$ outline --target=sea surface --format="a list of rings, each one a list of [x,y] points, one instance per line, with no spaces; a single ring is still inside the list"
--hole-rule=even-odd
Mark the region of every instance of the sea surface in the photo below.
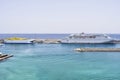
[[[11,54],[12,54],[15,56],[1,62],[0,63],[0,80],[120,80],[120,52],[78,52],[74,51],[75,48],[84,47],[95,47],[104,48],[102,47],[109,48],[120,48],[120,44],[5,44],[2,46],[0,46],[0,51],[4,53]]]

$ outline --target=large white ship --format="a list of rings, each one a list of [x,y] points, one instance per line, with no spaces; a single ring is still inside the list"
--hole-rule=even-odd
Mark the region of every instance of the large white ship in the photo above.
[[[4,43],[33,43],[34,39],[29,39],[23,38],[14,37],[10,38],[4,39]]]
[[[103,34],[90,34],[80,33],[78,34],[72,34],[65,38],[61,40],[61,43],[109,43],[113,41],[113,39],[107,35]]]

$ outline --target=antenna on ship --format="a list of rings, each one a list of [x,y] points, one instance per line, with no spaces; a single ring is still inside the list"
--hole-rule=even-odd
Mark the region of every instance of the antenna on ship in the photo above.
[[[81,34],[85,34],[83,31]]]

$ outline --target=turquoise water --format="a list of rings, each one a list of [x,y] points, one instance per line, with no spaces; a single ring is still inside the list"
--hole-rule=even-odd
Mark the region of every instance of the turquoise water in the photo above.
[[[120,47],[120,44],[6,44],[2,46],[0,46],[0,51],[4,52],[5,53],[12,54],[15,56],[4,61],[0,62],[0,80],[120,80],[120,53],[118,52],[76,52],[73,50],[74,48],[83,47]]]

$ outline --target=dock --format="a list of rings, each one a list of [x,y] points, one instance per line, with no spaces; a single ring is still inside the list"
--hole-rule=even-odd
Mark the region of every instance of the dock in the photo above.
[[[11,57],[13,57],[13,55],[1,54],[0,55],[0,61],[7,59]]]
[[[74,49],[75,51],[82,52],[120,52],[120,48],[78,48]]]

